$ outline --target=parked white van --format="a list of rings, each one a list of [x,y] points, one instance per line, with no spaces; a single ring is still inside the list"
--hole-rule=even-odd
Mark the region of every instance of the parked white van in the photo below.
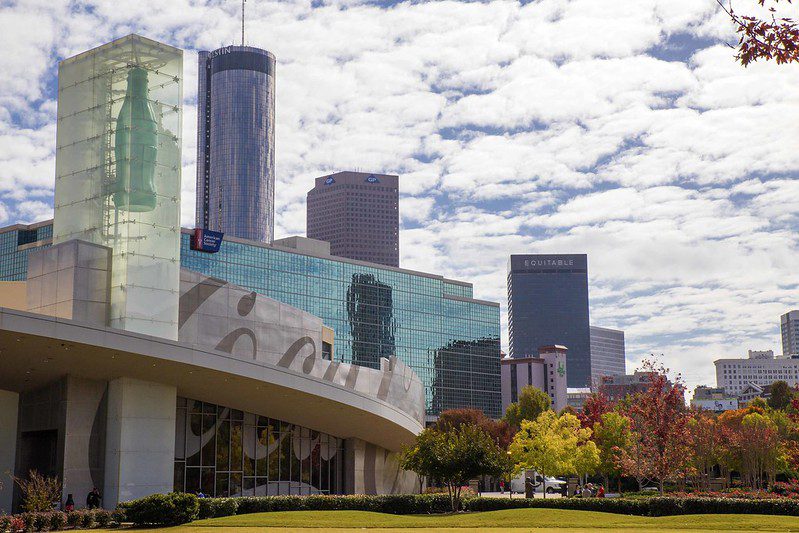
[[[561,493],[566,485],[566,481],[550,476],[543,477],[533,470],[525,470],[515,478],[511,480],[510,489],[512,492],[525,493],[525,479],[529,478],[533,481],[535,493],[543,493],[545,490],[547,494]]]

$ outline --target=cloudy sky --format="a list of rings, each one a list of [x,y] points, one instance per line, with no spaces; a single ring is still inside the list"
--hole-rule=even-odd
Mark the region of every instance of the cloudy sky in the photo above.
[[[666,365],[681,371],[689,386],[715,382],[712,359],[743,355],[748,348],[779,351],[779,314],[799,306],[799,66],[756,64],[744,69],[733,61],[733,30],[714,0],[558,0],[477,2],[247,1],[247,43],[266,48],[277,55],[277,237],[305,232],[305,195],[316,175],[353,168],[401,174],[401,265],[474,282],[475,296],[503,303],[503,342],[506,346],[506,266],[509,253],[588,253],[592,323],[626,330],[629,369],[648,353],[662,354]],[[57,61],[132,31],[185,49],[185,104],[183,166],[183,225],[193,224],[196,135],[196,51],[236,43],[240,32],[239,0],[0,0],[0,225],[51,218],[54,174]],[[746,11],[755,0],[736,0],[737,11]]]

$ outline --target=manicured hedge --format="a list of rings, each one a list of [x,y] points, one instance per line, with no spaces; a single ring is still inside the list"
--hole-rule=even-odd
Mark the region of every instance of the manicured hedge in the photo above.
[[[302,510],[359,510],[393,514],[423,514],[446,513],[452,508],[447,495],[437,494],[410,494],[408,495],[384,495],[368,496],[362,495],[328,496],[319,495],[307,496],[279,496],[227,498],[237,502],[237,510],[235,514],[244,514],[262,512]],[[200,505],[208,505],[203,498]]]
[[[799,516],[799,501],[788,499],[755,500],[751,499],[654,497],[633,499],[621,498],[569,498],[535,499],[475,498],[464,501],[464,509],[473,512],[520,508],[547,508],[596,511],[641,516],[665,516],[691,514],[762,514]]]
[[[286,496],[224,498],[208,498],[198,499],[192,495],[175,493],[167,495],[154,495],[122,505],[126,520],[137,525],[176,525],[197,519],[263,512],[313,510],[358,510],[394,514],[436,514],[450,512],[450,503],[447,495],[435,494],[416,495]],[[663,516],[708,513],[731,514],[762,514],[799,516],[799,500],[787,499],[683,498],[667,497],[637,498],[557,498],[543,499],[477,497],[464,499],[462,503],[465,512],[478,512],[524,508],[543,508],[596,511],[639,516]]]
[[[155,525],[162,526],[171,526],[190,522],[199,518],[199,507],[198,498],[192,494],[175,492],[167,494],[156,494],[121,504],[119,510],[124,513],[124,520],[132,523],[137,526]]]

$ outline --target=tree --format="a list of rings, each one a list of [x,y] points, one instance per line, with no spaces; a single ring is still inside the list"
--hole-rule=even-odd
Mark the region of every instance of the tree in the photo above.
[[[459,428],[463,425],[474,425],[479,427],[493,438],[497,445],[506,450],[512,438],[512,431],[508,423],[504,421],[496,421],[489,418],[480,409],[464,408],[446,410],[441,412],[435,426],[438,429],[442,431],[448,431]]]
[[[559,417],[550,409],[540,414],[536,420],[522,420],[520,430],[515,436],[509,448],[510,454],[518,469],[533,469],[543,478],[549,475],[568,474],[583,474],[592,472],[599,463],[599,456],[595,444],[590,441],[591,430],[581,427],[579,420],[574,415],[566,414]]]
[[[603,413],[600,420],[593,425],[593,439],[597,446],[599,454],[599,471],[605,477],[605,486],[609,488],[609,478],[623,475],[620,466],[622,450],[626,449],[631,445],[630,421],[627,417],[615,412]]]
[[[417,437],[413,446],[404,449],[400,458],[400,464],[403,469],[412,471],[421,476],[429,477],[441,481],[446,487],[450,498],[452,511],[457,512],[460,507],[460,499],[462,486],[472,479],[482,475],[501,475],[507,470],[508,456],[485,431],[474,425],[464,424],[457,428],[444,431],[434,428],[427,428]]]
[[[551,409],[551,401],[549,397],[546,393],[535,387],[529,385],[522,388],[518,397],[518,401],[508,405],[505,414],[504,419],[511,427],[520,428],[522,420],[527,420],[531,421],[536,420],[541,413]]]
[[[769,407],[773,409],[783,410],[790,406],[794,396],[794,392],[786,382],[782,380],[779,380],[772,383],[771,388],[771,395],[767,402]]]
[[[723,439],[720,425],[713,414],[703,411],[696,411],[688,422],[688,430],[693,470],[696,474],[699,487],[710,490],[710,479],[715,465],[721,462]]]
[[[605,393],[599,392],[589,395],[585,400],[581,410],[578,415],[583,427],[592,428],[598,423],[603,415],[613,410],[614,405]]]
[[[746,477],[753,488],[758,489],[765,488],[764,473],[772,483],[777,472],[784,464],[784,455],[776,424],[766,415],[754,412],[743,417],[741,428],[746,436],[746,445],[741,447],[742,456],[741,457],[742,475]]]
[[[689,417],[684,401],[684,386],[678,376],[672,384],[667,378],[668,370],[651,360],[643,363],[643,371],[649,373],[649,386],[646,391],[636,394],[627,414],[631,421],[631,428],[640,440],[641,449],[636,452],[640,459],[648,455],[647,463],[651,465],[651,476],[658,481],[660,493],[663,494],[664,482],[675,477],[679,473],[683,471],[690,457],[689,453],[687,427]]]
[[[732,21],[739,36],[736,59],[745,67],[750,63],[762,59],[767,61],[772,60],[779,64],[799,61],[799,27],[793,19],[788,17],[777,17],[776,12],[776,6],[780,0],[756,0],[759,6],[764,7],[768,4],[769,18],[763,19],[752,16],[741,16],[734,11],[731,4],[725,5],[724,0],[716,0]],[[783,0],[784,4],[791,4],[792,0]]]
[[[629,436],[630,440],[629,445],[625,448],[619,448],[617,457],[619,469],[627,476],[633,477],[637,482],[639,491],[642,491],[645,484],[655,476],[654,462],[654,457],[653,450],[647,446],[641,433],[631,431]]]

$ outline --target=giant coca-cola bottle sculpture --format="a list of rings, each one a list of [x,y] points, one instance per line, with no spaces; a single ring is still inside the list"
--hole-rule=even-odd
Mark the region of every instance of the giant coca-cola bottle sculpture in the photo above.
[[[148,99],[148,82],[147,71],[141,68],[135,67],[128,72],[126,95],[117,120],[114,149],[116,161],[116,185],[113,197],[113,202],[117,209],[138,212],[152,211],[156,205],[156,191],[154,183],[157,149],[157,124]]]

